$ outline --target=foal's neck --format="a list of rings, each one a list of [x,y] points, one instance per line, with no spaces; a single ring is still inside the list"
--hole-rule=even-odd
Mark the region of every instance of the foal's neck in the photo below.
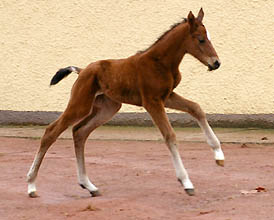
[[[184,41],[187,36],[188,32],[188,27],[189,29],[187,22],[183,22],[172,29],[150,48],[147,52],[148,56],[150,56],[162,63],[166,68],[171,69],[177,69],[182,59],[186,52],[184,48]]]

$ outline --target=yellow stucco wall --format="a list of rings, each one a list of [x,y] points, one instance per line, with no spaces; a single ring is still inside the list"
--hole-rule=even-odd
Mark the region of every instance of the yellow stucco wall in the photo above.
[[[185,97],[198,102],[207,113],[238,113],[242,114],[269,113],[274,113],[274,0],[225,0],[221,1],[215,0],[184,1],[180,0],[66,0],[59,1],[52,0],[0,0],[0,7],[0,103],[0,110],[38,111],[63,111],[66,106],[70,93],[70,89],[77,75],[71,75],[56,86],[49,88],[50,79],[59,68],[71,65],[85,67],[88,63],[101,59],[126,57],[151,45],[169,26],[187,16],[190,9],[196,15],[202,5],[205,12],[204,24],[210,32],[213,43],[222,62],[221,69],[208,73],[207,68],[190,56],[186,56],[181,64],[182,80],[176,91]],[[124,105],[121,111],[143,111],[142,108]]]

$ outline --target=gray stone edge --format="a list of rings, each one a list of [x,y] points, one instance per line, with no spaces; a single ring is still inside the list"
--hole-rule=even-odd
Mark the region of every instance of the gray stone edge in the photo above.
[[[274,128],[274,114],[207,114],[207,118],[210,125],[214,127],[233,128],[248,128],[252,127],[257,128]],[[57,119],[60,116],[61,112],[33,111],[22,111],[0,110],[0,125],[46,125]],[[117,113],[112,120],[107,123],[107,125],[122,126],[152,126],[153,124],[150,117],[147,113]],[[197,122],[189,115],[185,113],[168,113],[169,120],[173,126],[178,127],[198,127]]]

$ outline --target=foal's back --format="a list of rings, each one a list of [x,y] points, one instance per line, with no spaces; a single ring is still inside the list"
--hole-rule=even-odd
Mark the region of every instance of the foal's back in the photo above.
[[[140,88],[139,83],[139,74],[140,74],[138,66],[139,55],[137,54],[126,59],[115,59],[103,60],[93,63],[87,67],[91,69],[90,74],[95,74],[99,90],[98,90],[117,102],[131,104],[140,106],[142,105],[140,92],[139,89]]]

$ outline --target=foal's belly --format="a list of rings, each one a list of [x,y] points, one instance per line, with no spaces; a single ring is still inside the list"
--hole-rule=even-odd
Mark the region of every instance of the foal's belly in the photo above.
[[[117,91],[118,90],[108,90],[104,91],[105,96],[106,95],[113,100],[120,103],[131,104],[131,105],[142,106],[142,100],[139,92],[137,91],[132,90],[127,88],[121,88]]]

